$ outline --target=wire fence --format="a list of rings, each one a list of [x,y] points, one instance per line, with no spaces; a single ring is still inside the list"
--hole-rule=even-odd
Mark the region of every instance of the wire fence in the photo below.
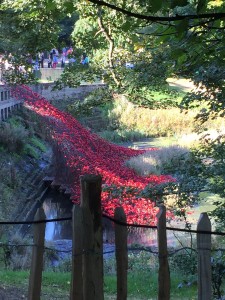
[[[0,225],[23,225],[27,224],[27,225],[48,223],[59,222],[72,221],[72,216],[70,217],[54,218],[42,220],[24,221],[0,221]],[[174,232],[189,234],[195,234],[199,233],[217,236],[225,236],[225,232],[215,231],[196,230],[183,228],[173,227],[168,227],[167,225],[166,230]],[[116,224],[127,227],[129,233],[129,228],[145,229],[157,230],[157,226],[150,225],[136,224],[132,224],[124,222],[119,221],[114,218],[104,214],[103,213],[102,217],[109,220],[114,224]],[[138,242],[138,245],[131,244],[128,248],[128,252],[142,251],[158,255],[157,247],[145,245],[146,246],[141,246]],[[36,245],[32,243],[23,243],[19,244],[8,241],[9,242],[0,242],[0,248],[8,249],[12,248],[31,247],[35,247]],[[168,253],[169,256],[179,253],[181,251],[188,250],[196,252],[197,251],[195,248],[187,246],[181,247],[178,246],[174,247],[170,247]],[[53,248],[45,246],[44,248],[46,251],[50,251],[54,252],[72,254],[72,244],[70,248],[65,250],[61,249]],[[115,253],[115,249],[108,251],[103,251],[103,256],[110,254]],[[214,252],[218,251],[225,252],[224,248],[217,247],[216,249],[214,248],[211,250]],[[82,250],[82,252],[75,255],[82,255],[85,253]],[[143,232],[138,232],[139,235],[143,234]],[[175,237],[177,240],[181,237]]]
[[[42,220],[22,221],[0,221],[0,226],[3,225],[22,225],[26,224],[30,225],[35,224],[49,223],[56,222],[70,221],[72,220],[72,216],[70,217],[54,218]],[[152,225],[136,224],[128,223],[117,220],[114,218],[105,214],[102,214],[102,217],[107,219],[118,225],[129,227],[142,228],[153,229],[157,229],[157,225]],[[176,231],[190,233],[198,233],[214,235],[221,236],[225,236],[225,232],[215,231],[196,230],[183,228],[173,227],[168,227],[167,225],[166,229],[170,231]]]
[[[196,271],[198,250],[195,242],[195,238],[188,239],[187,236],[192,236],[197,234],[210,235],[217,237],[225,235],[224,232],[215,231],[195,230],[172,227],[166,227],[166,230],[175,234],[175,239],[179,240],[181,238],[176,236],[176,232],[184,235],[181,242],[180,240],[176,246],[173,245],[168,247],[168,257],[170,264],[171,271],[175,272],[179,267],[179,271],[184,272],[189,262],[189,269],[184,277],[188,276]],[[105,268],[107,273],[116,275],[115,270],[111,265],[115,263],[116,247],[107,248],[103,246],[103,253],[91,250],[83,250],[74,254],[72,247],[72,241],[67,244],[66,248],[62,248],[50,241],[45,241],[44,251],[45,253],[45,268],[53,268],[55,272],[57,268],[61,271],[70,271],[73,259],[86,255],[98,256],[102,255],[106,264]],[[29,269],[30,259],[31,253],[33,248],[40,247],[29,239],[24,243],[22,239],[16,241],[12,240],[0,242],[0,259],[5,267],[5,269],[11,269],[15,270],[23,268]],[[157,269],[158,265],[158,259],[160,256],[157,245],[152,246],[147,243],[143,245],[133,242],[128,245],[128,272],[132,273],[137,269]],[[149,231],[149,235],[155,235],[157,231],[157,226],[137,224],[130,224],[116,219],[107,215],[103,214],[103,219],[108,220],[112,223],[112,226],[119,225],[128,229],[128,234],[137,229],[136,236],[143,234],[143,231]],[[68,217],[56,218],[31,221],[1,221],[0,226],[5,226],[29,224],[30,225],[45,224],[55,222],[63,223],[72,221],[72,216]],[[212,247],[211,253],[224,253],[225,249],[221,247]],[[26,257],[23,267],[21,257]],[[184,284],[181,278],[180,285]]]

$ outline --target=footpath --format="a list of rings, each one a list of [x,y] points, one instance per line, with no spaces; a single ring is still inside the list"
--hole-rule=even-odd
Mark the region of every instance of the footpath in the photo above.
[[[195,89],[195,85],[194,84],[191,80],[183,78],[168,78],[167,81],[169,85],[169,86],[174,87],[179,90],[184,92],[188,92],[194,89]]]

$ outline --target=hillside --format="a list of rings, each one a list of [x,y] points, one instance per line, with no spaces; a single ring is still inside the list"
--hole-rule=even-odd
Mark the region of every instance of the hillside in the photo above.
[[[38,185],[44,175],[47,171],[48,167],[51,163],[52,150],[46,140],[47,138],[46,131],[39,121],[38,117],[25,109],[22,109],[5,122],[1,123],[0,142],[0,166],[1,164],[0,179],[1,198],[0,207],[0,219],[4,220],[14,220],[18,213],[18,207],[21,211],[25,206],[28,201],[33,197],[38,195],[33,192],[38,189]]]

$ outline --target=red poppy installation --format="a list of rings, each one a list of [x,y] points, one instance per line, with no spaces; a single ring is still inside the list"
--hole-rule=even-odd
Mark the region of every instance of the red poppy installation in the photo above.
[[[40,95],[34,92],[28,86],[22,85],[11,88],[13,95],[18,99],[23,100],[26,107],[34,111],[41,116],[50,130],[52,139],[63,156],[65,163],[64,168],[68,168],[70,180],[71,200],[77,205],[80,200],[80,176],[87,174],[101,174],[103,185],[102,194],[102,207],[103,213],[113,217],[115,208],[122,205],[127,216],[127,222],[135,224],[146,224],[151,225],[155,224],[158,209],[152,200],[143,197],[141,193],[145,187],[149,185],[153,187],[164,182],[174,181],[172,177],[168,175],[152,175],[145,177],[137,175],[134,171],[125,166],[124,162],[131,157],[139,155],[145,152],[145,150],[135,150],[116,145],[108,142],[86,129],[74,118],[70,114],[63,112],[56,108]]]

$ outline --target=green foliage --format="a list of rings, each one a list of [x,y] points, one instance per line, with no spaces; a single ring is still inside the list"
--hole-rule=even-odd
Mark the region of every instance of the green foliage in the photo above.
[[[166,109],[157,109],[153,110],[135,105],[129,101],[124,96],[118,96],[113,103],[115,107],[111,108],[109,106],[108,116],[110,123],[109,129],[129,131],[139,132],[141,136],[151,137],[162,136],[178,136],[178,135],[191,133],[194,129],[195,124],[193,123],[194,118],[192,113],[185,114],[180,112],[178,108]],[[151,93],[158,97],[159,96],[153,92]]]
[[[26,144],[24,148],[23,153],[24,154],[31,157],[31,158],[38,159],[40,157],[38,152],[36,148],[30,144]]]
[[[33,135],[34,131],[33,123],[30,123],[29,120],[24,120],[20,111],[17,115],[0,124],[0,145],[7,151],[11,153],[20,154],[25,154],[37,159],[39,155],[38,151],[44,152],[46,151],[46,147],[42,141],[38,137]]]
[[[27,245],[32,242],[27,239],[17,234],[16,234],[12,236],[11,237],[11,242],[14,246],[15,247],[11,247],[9,246],[7,250],[6,248],[7,253],[5,262],[6,264],[6,268],[8,268],[12,270],[26,270],[30,268],[31,260],[31,254],[32,250],[31,247],[25,246],[20,246],[23,245]]]
[[[14,119],[16,118],[18,126],[20,123],[28,132],[29,139],[35,136],[40,139],[45,140],[48,138],[48,128],[46,128],[46,126],[44,122],[42,122],[42,118],[37,114],[29,109],[24,108],[17,111],[16,116],[14,112],[13,120]],[[7,121],[11,122],[11,118]]]
[[[213,62],[210,66],[206,66],[202,65],[199,69],[194,78],[196,84],[199,88],[197,92],[187,94],[184,98],[181,104],[184,108],[191,107],[203,107],[198,117],[204,122],[210,117],[208,116],[213,116],[214,118],[219,116],[224,117],[225,113],[225,104],[224,100],[225,92],[223,81],[224,75],[224,67],[219,60],[218,62]]]
[[[212,282],[213,294],[216,299],[220,299],[223,295],[224,294],[223,285],[225,275],[224,252],[218,251],[217,251],[213,257],[212,260]]]
[[[5,219],[11,219],[12,209],[12,202],[21,203],[18,201],[23,201],[26,194],[23,186],[23,193],[20,192],[21,184],[24,183],[25,175],[32,169],[31,164],[35,163],[35,159],[40,159],[42,152],[46,152],[47,148],[46,144],[39,139],[34,129],[37,128],[39,133],[42,126],[35,125],[35,119],[30,111],[26,116],[26,110],[14,111],[13,117],[8,119],[0,124],[1,129],[0,132],[0,151],[1,155],[0,164],[1,171],[0,176],[0,190],[2,191],[0,205],[0,218]]]
[[[194,250],[190,249],[188,249],[180,251],[174,255],[171,256],[169,260],[170,266],[172,271],[173,270],[174,272],[178,272],[185,276],[186,280],[186,281],[190,280],[192,281],[197,280],[197,254]]]
[[[112,95],[109,89],[107,88],[99,88],[90,93],[83,101],[77,101],[67,107],[68,111],[73,115],[76,117],[79,117],[92,115],[95,108],[100,108],[105,105],[106,105],[112,101]]]
[[[64,7],[59,7],[55,1],[39,1],[33,0],[28,2],[14,1],[1,1],[1,26],[0,37],[6,47],[4,50],[7,50],[14,53],[30,53],[35,54],[40,50],[50,49],[56,43],[59,30],[58,22],[64,15]]]
[[[54,89],[61,89],[65,86],[72,87],[76,87],[80,85],[82,83],[93,83],[98,82],[101,80],[102,76],[102,71],[95,64],[83,65],[78,61],[76,61],[76,62],[70,65],[65,68],[63,73],[61,76],[55,83]]]
[[[216,227],[219,229],[224,228],[225,221],[224,208],[225,203],[223,199],[225,195],[224,192],[224,184],[225,180],[224,171],[224,164],[225,142],[225,138],[224,134],[220,134],[215,137],[211,137],[210,135],[206,135],[202,141],[201,146],[197,154],[203,161],[205,165],[205,169],[201,176],[204,176],[207,180],[207,186],[208,190],[222,197],[214,202],[216,207],[210,214],[216,222]]]
[[[58,42],[60,46],[69,45],[71,44],[71,34],[73,30],[75,24],[79,18],[78,14],[75,12],[70,15],[65,16],[59,23],[60,29],[58,40]],[[71,2],[67,2],[67,4],[69,4],[72,6],[73,6]],[[72,11],[72,8],[71,6],[71,10],[69,7],[68,9]],[[66,5],[66,3],[63,4]]]
[[[4,122],[3,121],[0,125],[0,145],[4,147],[6,150],[10,152],[21,153],[23,150],[27,141],[28,136],[28,132],[27,131],[22,125],[15,127],[14,128],[11,124]]]
[[[42,141],[38,138],[34,136],[30,139],[30,142],[38,149],[42,152],[46,152],[47,150],[47,148],[43,141]]]
[[[164,89],[160,88],[158,88],[155,86],[149,87],[151,86],[139,88],[133,92],[129,93],[129,99],[131,102],[140,106],[152,109],[161,109],[173,107],[178,107],[180,100],[182,99],[181,94],[175,90],[171,90],[165,87]]]
[[[117,130],[110,131],[112,130],[104,130],[98,133],[102,138],[112,142],[114,143],[131,142],[143,140],[146,136],[145,134],[138,131],[131,130],[127,129],[117,129]]]

